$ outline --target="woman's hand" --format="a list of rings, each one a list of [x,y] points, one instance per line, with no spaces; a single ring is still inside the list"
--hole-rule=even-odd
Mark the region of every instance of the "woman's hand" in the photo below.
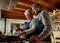
[[[17,36],[21,36],[27,33],[25,32],[19,32],[21,33]]]

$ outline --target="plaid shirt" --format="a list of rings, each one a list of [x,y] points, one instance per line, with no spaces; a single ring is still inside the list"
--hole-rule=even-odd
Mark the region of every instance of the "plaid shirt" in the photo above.
[[[42,40],[49,36],[52,32],[51,19],[48,13],[44,11],[40,11],[42,12],[39,12],[37,16],[39,21],[41,20],[44,26],[44,27],[43,31],[39,34],[40,40]]]

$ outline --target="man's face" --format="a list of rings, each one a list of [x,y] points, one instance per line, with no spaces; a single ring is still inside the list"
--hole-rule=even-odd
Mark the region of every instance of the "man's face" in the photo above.
[[[37,8],[32,7],[32,10],[35,15],[37,15],[38,11],[42,9],[39,7],[35,7]]]
[[[32,7],[32,10],[34,14],[37,14],[37,8]]]

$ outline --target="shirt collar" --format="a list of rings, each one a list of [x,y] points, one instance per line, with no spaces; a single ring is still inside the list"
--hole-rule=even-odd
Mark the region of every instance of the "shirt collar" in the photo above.
[[[27,21],[27,22],[31,22],[32,19],[28,20]]]

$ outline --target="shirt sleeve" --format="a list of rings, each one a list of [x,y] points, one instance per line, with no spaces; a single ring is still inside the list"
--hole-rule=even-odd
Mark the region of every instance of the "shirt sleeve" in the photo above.
[[[33,26],[29,28],[31,29],[25,30],[26,34],[28,34],[32,33],[36,31],[36,19],[34,19],[33,21],[32,19],[31,26]]]
[[[44,39],[51,34],[52,30],[50,23],[50,21],[48,13],[44,12],[43,12],[42,16],[42,20],[41,18],[43,25],[44,23],[44,29],[43,30],[39,35],[40,40],[43,40]]]

